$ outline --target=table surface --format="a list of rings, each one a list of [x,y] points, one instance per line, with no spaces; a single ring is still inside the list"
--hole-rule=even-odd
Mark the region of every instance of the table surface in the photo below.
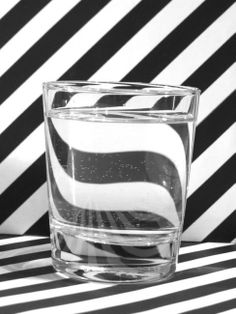
[[[91,283],[81,283],[60,277],[51,267],[49,238],[34,236],[0,236],[0,314],[17,313],[58,313],[64,313],[117,314],[140,313],[144,314],[195,313],[205,314],[212,313],[236,313],[236,245],[228,243],[183,243],[180,250],[179,262],[175,276],[171,279],[160,284],[144,285],[122,285]]]

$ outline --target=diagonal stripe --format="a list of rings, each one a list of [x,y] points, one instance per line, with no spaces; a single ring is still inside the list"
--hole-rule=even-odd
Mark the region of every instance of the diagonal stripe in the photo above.
[[[10,0],[6,1],[1,1],[0,4],[0,19],[12,9],[20,0]]]
[[[43,239],[46,237],[38,236],[34,236],[29,235],[25,236],[15,236],[10,239],[9,238],[7,239],[0,239],[0,244],[1,246],[4,245],[19,243],[28,241],[38,239]]]
[[[227,161],[235,152],[236,130],[235,132],[236,124],[235,122],[229,129],[225,132],[207,149],[193,162],[191,169],[191,173],[189,186],[188,195],[189,196],[194,193],[197,189]],[[217,158],[214,157],[217,156]]]
[[[31,240],[27,240],[19,243],[18,242],[14,243],[4,244],[2,245],[0,241],[0,246],[1,252],[23,248],[26,248],[31,246],[35,246],[43,244],[48,244],[49,242],[49,238],[47,237],[41,239],[36,236],[35,239]],[[24,239],[24,236],[21,237]],[[2,235],[1,236],[2,238]]]
[[[151,0],[147,1],[142,1],[131,11],[113,28],[98,42],[61,77],[62,80],[69,80],[78,79],[78,72],[80,80],[86,79],[90,76],[95,72],[105,63],[126,43],[150,20],[166,5],[171,1],[168,0]]]
[[[230,127],[235,121],[235,112],[236,114],[235,105],[236,93],[232,93],[208,116],[207,120],[205,120],[197,127],[194,148],[193,160],[197,159],[200,155]],[[226,117],[223,120],[222,117]],[[235,148],[236,151],[236,145]]]
[[[204,63],[189,77],[183,83],[183,85],[190,86],[197,86],[202,92],[206,90],[218,77],[224,73],[226,69],[230,67],[235,61],[235,55],[234,50],[236,43],[236,37],[231,37]]]
[[[70,300],[66,299],[62,303],[62,299],[52,298],[44,301],[45,303],[40,302],[21,304],[23,305],[17,304],[18,308],[22,310],[33,309],[27,313],[39,313],[42,311],[42,307],[46,307],[46,311],[53,311],[57,313],[80,313],[109,308],[111,309],[116,306],[128,305],[128,304],[137,302],[138,299],[140,303],[145,301],[160,297],[181,291],[187,291],[187,289],[191,289],[219,282],[228,278],[232,278],[234,269],[225,270],[214,273],[186,279],[160,285],[146,288],[136,289],[134,291],[130,291],[130,287],[119,291],[119,287],[115,287],[111,288],[107,291],[97,290],[96,294],[92,294],[91,297],[80,302],[77,301],[80,296],[76,294],[70,296]],[[117,292],[128,290],[128,292],[118,293]],[[70,302],[70,304],[62,304],[65,302]]]
[[[43,140],[43,125],[41,124],[38,128],[19,145],[0,165],[0,175],[1,179],[0,184],[0,194],[2,194],[8,186],[10,186],[31,164],[40,157],[42,153],[45,149],[45,144]],[[32,151],[32,147],[35,149]],[[37,145],[33,144],[37,143]]]
[[[135,66],[176,27],[203,2],[202,0],[198,1],[173,0],[166,7],[147,24],[125,45],[90,78],[92,80],[100,80],[98,79],[106,80],[111,79],[116,81],[121,79]],[[170,18],[170,16],[174,16],[176,18]],[[118,63],[120,67],[116,67]],[[165,27],[161,26],[165,25]],[[126,57],[131,56],[133,57]]]
[[[50,250],[50,244],[49,243],[45,244],[38,245],[22,248],[21,248],[9,250],[3,252],[1,251],[0,261],[3,259],[18,256],[16,255],[21,255],[38,252],[49,250]]]
[[[47,195],[46,190],[43,194],[43,196],[41,196],[40,201],[40,203],[42,198],[43,200],[47,206],[44,207],[45,211],[45,212],[42,213],[42,216],[40,213],[40,217],[35,216],[30,222],[24,225],[24,234],[39,234],[47,236],[50,234],[49,218],[48,209],[47,211],[48,206],[48,202]],[[28,206],[28,200],[26,203],[27,203]],[[38,204],[39,204],[38,200],[37,203]]]
[[[2,233],[6,232],[14,234],[24,234],[29,228],[33,224],[40,219],[41,216],[48,212],[48,202],[47,197],[46,182],[41,187],[34,192],[31,196],[27,198],[25,202],[16,209],[11,215],[8,212],[8,216],[0,226],[0,232]],[[41,233],[46,227],[45,225],[41,229]],[[27,219],[24,218],[27,217]]]
[[[50,58],[25,82],[0,106],[0,116],[1,118],[0,133],[6,128],[26,109],[41,95],[42,89],[40,82],[56,80],[78,60],[82,56],[119,21],[136,5],[141,1],[139,0],[126,1],[112,0],[109,4],[104,7],[98,14],[86,23],[84,27],[68,40],[66,44],[63,46]],[[107,23],[103,23],[105,19]],[[14,106],[17,102],[18,106]]]
[[[208,312],[203,312],[205,307],[206,308],[207,308],[213,304],[219,304],[228,300],[230,300],[234,299],[234,296],[236,292],[236,288],[231,288],[233,289],[225,290],[227,291],[218,292],[208,295],[196,298],[192,300],[184,301],[167,306],[159,307],[158,310],[158,314],[164,314],[168,313],[169,314],[184,313],[188,311],[201,308],[202,310],[201,314],[202,313],[206,313]],[[151,309],[153,310],[142,312],[139,313],[141,314],[156,314],[155,310]]]
[[[200,103],[198,116],[197,123],[198,125],[212,113],[228,96],[229,95],[235,91],[236,65],[233,65],[228,69],[213,83],[207,89],[201,96],[200,99]]]
[[[232,241],[236,236],[235,223],[236,213],[236,203],[232,212],[226,219],[222,218],[223,222],[219,225],[205,238],[204,237],[204,241],[207,241],[211,239],[215,239],[215,240],[224,238],[226,242],[227,240],[228,242]],[[235,198],[235,193],[234,196]]]
[[[51,0],[39,0],[34,2],[32,1],[22,0],[16,4],[0,21],[0,29],[5,31],[0,33],[0,48],[13,36],[32,18]]]
[[[232,6],[226,11],[212,24],[198,37],[172,62],[160,73],[153,79],[153,82],[158,82],[172,84],[180,84],[186,80],[189,76],[191,74],[196,71],[199,66],[204,62],[232,36],[234,35],[235,27],[234,28],[235,22],[234,16],[235,12],[235,7]]]
[[[30,279],[33,277],[42,275],[46,276],[49,274],[55,273],[55,271],[48,261],[46,261],[46,266],[43,266],[44,262],[44,260],[41,260],[39,264],[36,264],[36,266],[34,268],[35,263],[30,265],[34,266],[33,267],[28,269],[24,269],[24,265],[19,264],[17,269],[13,268],[12,267],[12,271],[3,273],[4,274],[0,274],[0,282],[6,282],[18,279],[24,279],[28,278]],[[42,266],[40,264],[41,262]]]
[[[33,45],[55,24],[75,6],[80,0],[60,1],[62,0],[52,0],[33,18],[23,27],[19,30],[17,34],[12,38],[6,44],[0,51],[1,68],[0,69],[0,77],[11,66]],[[6,1],[1,1],[0,7],[2,3],[6,3],[10,0]],[[1,6],[0,11],[1,13]]]
[[[16,64],[8,70],[8,72],[3,75],[0,80],[1,86],[4,92],[0,94],[0,104],[26,80],[46,61],[59,49],[79,30],[105,6],[110,0],[97,0],[92,6],[88,6],[88,2],[84,0],[80,2],[53,27],[37,42],[33,46],[29,51],[18,60]]]
[[[203,308],[187,311],[184,312],[184,314],[202,314],[204,309],[206,314],[212,314],[217,313],[226,314],[235,314],[236,304],[236,299],[231,299],[233,300],[224,301],[213,305],[209,305],[203,309]]]
[[[184,228],[187,228],[197,219],[210,207],[224,194],[234,185],[235,181],[235,175],[232,170],[235,166],[235,155],[234,155],[226,161],[222,166],[202,185],[201,185],[199,189],[189,197],[187,203],[187,207],[184,224]],[[232,206],[229,207],[235,206],[235,202],[232,198]]]

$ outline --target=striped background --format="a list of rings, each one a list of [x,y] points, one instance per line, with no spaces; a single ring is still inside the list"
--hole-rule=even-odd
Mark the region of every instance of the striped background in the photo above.
[[[27,233],[48,233],[47,205],[42,105],[41,94],[43,81],[63,79],[143,81],[148,82],[190,85],[198,87],[202,90],[196,138],[183,239],[197,241],[231,241],[236,238],[236,151],[235,94],[233,94],[236,77],[236,68],[234,64],[235,50],[235,40],[233,36],[236,26],[236,7],[233,0],[109,0],[36,0],[8,0],[0,2],[0,160],[0,233],[22,234]]]

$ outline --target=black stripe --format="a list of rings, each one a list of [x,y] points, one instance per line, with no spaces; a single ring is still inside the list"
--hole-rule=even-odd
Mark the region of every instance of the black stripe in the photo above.
[[[8,217],[34,193],[46,180],[45,158],[44,153],[20,176],[0,195],[0,209],[1,207],[0,224]]]
[[[216,6],[215,1],[207,0],[202,4],[178,26],[156,47],[133,69],[123,78],[123,81],[138,81],[149,82],[153,79],[192,42],[196,38],[226,10],[230,6],[235,2],[233,0],[225,1],[218,1]]]
[[[0,242],[0,252],[17,249],[24,248],[28,247],[33,246],[39,245],[46,244],[50,243],[49,238],[44,238],[46,239],[40,239],[25,241],[26,242],[12,243],[3,245],[2,246]],[[2,235],[1,236],[2,238]]]
[[[10,126],[1,133],[0,138],[0,145],[3,149],[0,152],[0,163],[5,158],[24,140],[43,122],[43,108],[41,98],[40,96],[36,101],[34,101],[32,105],[25,110]]]
[[[206,241],[217,241],[221,242],[222,240],[226,242],[230,242],[234,239],[236,238],[236,228],[235,224],[236,220],[236,205],[235,208],[234,212],[230,215],[213,231],[203,240]],[[232,168],[235,169],[236,169],[236,168]]]
[[[49,219],[48,212],[47,212],[42,216],[31,226],[29,228],[25,233],[25,234],[34,235],[41,235],[48,236],[50,233],[49,223]]]
[[[0,260],[0,266],[4,266],[12,264],[15,264],[23,262],[27,262],[29,261],[41,259],[50,257],[51,255],[51,251],[43,251],[39,252],[20,255],[15,256],[7,258],[1,259]]]
[[[35,1],[27,0],[21,0],[4,16],[0,20],[0,30],[1,28],[0,37],[0,48],[9,40],[27,23],[45,6],[51,1],[49,0],[39,0]]]
[[[236,313],[236,298],[234,298],[234,299],[218,303],[217,303],[213,305],[194,310],[182,312],[182,314],[214,314],[224,312],[228,310],[234,309]]]
[[[82,282],[69,280],[67,279],[60,279],[62,280],[51,281],[44,283],[36,284],[27,286],[23,286],[18,288],[13,288],[1,291],[0,292],[0,297],[11,296],[26,293],[36,292],[53,289],[60,288],[69,287],[74,285],[78,285],[82,284]]]
[[[220,168],[203,184],[188,198],[184,223],[184,231],[197,219],[218,199],[235,183],[235,173],[231,170],[235,168],[236,161],[236,156],[234,155]]]
[[[235,248],[233,245],[230,245],[222,247],[208,249],[200,251],[183,254],[179,255],[179,259],[178,260],[180,263],[183,262],[200,258],[207,257],[214,255],[222,254],[230,252],[235,252]]]
[[[236,93],[233,93],[227,97],[208,117],[199,124],[196,130],[196,134],[194,148],[193,160],[197,159],[204,151],[226,131],[229,127],[235,123],[236,111],[235,105]]]
[[[55,272],[54,268],[51,266],[45,266],[43,267],[35,268],[24,270],[15,271],[8,273],[4,274],[0,274],[0,282],[4,282],[5,281],[19,279],[31,277],[36,276],[45,275],[50,274]]]
[[[196,86],[201,89],[202,92],[206,90],[209,86],[233,64],[236,60],[235,56],[236,48],[235,50],[236,44],[236,38],[233,36],[229,39],[205,62],[186,80],[183,83],[183,85],[192,86]]]
[[[94,16],[110,1],[108,0],[82,0],[54,26],[37,42],[0,78],[0,86],[1,90],[0,99],[0,104],[13,92],[28,78],[66,42]],[[32,5],[35,6],[33,1],[28,0]]]
[[[146,300],[140,301],[118,306],[111,307],[104,309],[86,312],[83,312],[83,314],[87,313],[92,314],[107,314],[111,313],[116,314],[121,314],[119,313],[126,314],[137,313],[143,311],[151,310],[156,308],[158,314],[158,308],[164,306],[170,305],[176,303],[190,300],[196,298],[205,296],[210,295],[217,292],[226,291],[230,289],[235,288],[236,283],[236,279],[232,278],[232,279],[225,280],[218,282],[201,286],[199,287],[189,289],[154,298],[151,298]],[[205,313],[204,311],[200,313]]]
[[[95,45],[74,65],[60,78],[66,80],[74,80],[78,79],[82,80],[86,80],[104,64],[133,36],[153,17],[166,5],[171,1],[168,0],[151,0],[147,1],[142,1],[132,10],[119,22],[99,41]]]

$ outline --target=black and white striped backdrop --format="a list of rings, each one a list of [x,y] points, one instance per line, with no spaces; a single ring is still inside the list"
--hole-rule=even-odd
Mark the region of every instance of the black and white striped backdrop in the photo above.
[[[202,90],[188,197],[183,239],[193,241],[233,241],[236,237],[236,151],[235,94],[236,68],[234,64],[235,51],[236,7],[233,0],[56,0],[0,0],[0,7],[0,233],[13,234],[48,234],[47,200],[44,147],[44,136],[42,102],[42,82],[53,80],[93,80],[136,81],[196,86]]]

